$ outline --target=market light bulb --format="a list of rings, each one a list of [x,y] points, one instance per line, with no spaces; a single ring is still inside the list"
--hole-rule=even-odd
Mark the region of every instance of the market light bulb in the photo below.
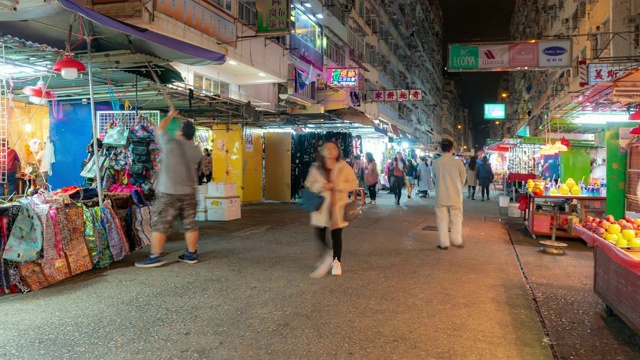
[[[38,105],[46,105],[48,102],[49,101],[45,98],[43,98],[36,96],[29,96],[29,98],[28,98],[31,103]]]
[[[76,79],[78,75],[78,72],[76,68],[63,68],[61,71],[61,75],[64,79],[73,80],[71,79]]]
[[[25,132],[30,133],[33,129],[31,124],[29,123],[28,122],[25,126]]]

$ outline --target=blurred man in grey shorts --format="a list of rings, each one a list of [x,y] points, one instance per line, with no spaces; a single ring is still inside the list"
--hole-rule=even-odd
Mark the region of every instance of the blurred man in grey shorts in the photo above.
[[[134,264],[138,267],[157,267],[166,264],[161,255],[167,236],[171,231],[176,218],[180,218],[185,231],[185,238],[187,249],[184,254],[179,256],[179,261],[194,264],[198,262],[197,253],[197,247],[199,236],[198,228],[195,220],[197,205],[196,193],[198,164],[203,156],[201,150],[192,142],[195,135],[195,125],[190,121],[184,121],[180,130],[173,139],[165,130],[178,112],[172,108],[167,117],[163,119],[156,131],[156,141],[161,150],[162,155],[156,189],[156,197],[153,207],[151,251],[147,258]]]

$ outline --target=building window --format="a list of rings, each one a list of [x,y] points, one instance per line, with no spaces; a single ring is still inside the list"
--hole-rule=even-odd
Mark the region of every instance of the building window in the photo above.
[[[225,96],[229,96],[230,90],[230,84],[198,73],[194,73],[193,78],[193,83],[194,91],[203,94],[208,95],[219,94]]]
[[[213,3],[223,9],[230,13],[232,13],[232,8],[233,0],[212,0]],[[255,2],[254,5],[255,7]]]
[[[318,25],[314,22],[304,13],[298,9],[294,9],[293,14],[295,27],[292,31],[294,35],[315,49],[321,51],[322,42],[321,35],[321,31]]]
[[[334,63],[339,66],[346,66],[346,56],[345,52],[344,47],[338,45],[332,38],[327,36],[326,38],[326,44],[324,49],[324,53],[325,57],[329,59]]]
[[[257,17],[256,2],[246,1],[238,1],[238,18],[242,21],[254,27],[257,23]]]

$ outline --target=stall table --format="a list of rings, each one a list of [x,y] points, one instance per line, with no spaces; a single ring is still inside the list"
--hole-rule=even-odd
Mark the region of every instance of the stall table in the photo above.
[[[552,236],[552,212],[542,212],[536,211],[536,204],[540,205],[546,200],[576,200],[580,209],[578,215],[582,223],[590,212],[599,217],[604,217],[606,197],[574,195],[535,195],[528,193],[528,206],[523,215],[525,224],[534,239],[539,235]],[[556,236],[568,238],[581,238],[580,236],[572,232],[568,225],[569,221],[570,212],[559,212],[559,226],[556,232]]]
[[[587,243],[594,246],[594,292],[606,305],[605,311],[609,316],[616,314],[631,328],[640,335],[640,297],[640,252],[631,252],[621,249],[579,226],[575,226],[575,232],[581,236]]]

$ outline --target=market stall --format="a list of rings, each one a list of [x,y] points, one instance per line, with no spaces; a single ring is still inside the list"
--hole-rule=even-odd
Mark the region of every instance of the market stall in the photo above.
[[[620,247],[581,226],[575,226],[575,232],[590,245],[594,247],[594,293],[599,296],[606,306],[606,313],[610,316],[614,314],[618,316],[640,336],[640,309],[637,305],[640,301],[640,247]],[[587,226],[594,230],[593,224],[588,222]]]

